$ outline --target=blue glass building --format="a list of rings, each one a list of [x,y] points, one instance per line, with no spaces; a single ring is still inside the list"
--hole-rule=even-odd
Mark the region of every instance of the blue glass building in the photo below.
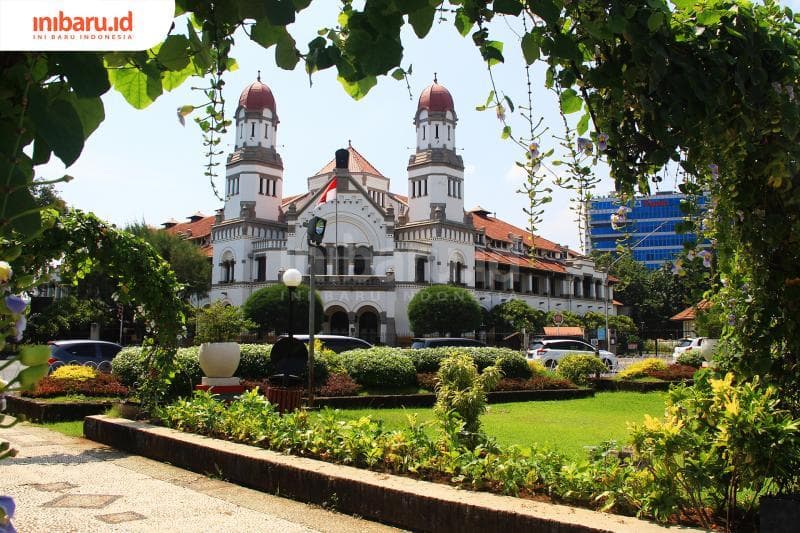
[[[612,227],[611,215],[616,213],[621,205],[616,197],[611,196],[592,199],[589,206],[589,219],[587,240],[591,251],[613,252],[619,243],[632,248],[633,258],[652,270],[659,268],[666,262],[672,262],[683,249],[684,241],[695,241],[698,236],[694,233],[676,233],[675,225],[685,219],[686,215],[681,209],[681,202],[687,198],[684,194],[671,192],[660,192],[654,195],[638,197],[628,204],[629,210],[626,215],[626,223],[618,229]],[[702,210],[709,200],[706,196],[696,198],[696,203]]]

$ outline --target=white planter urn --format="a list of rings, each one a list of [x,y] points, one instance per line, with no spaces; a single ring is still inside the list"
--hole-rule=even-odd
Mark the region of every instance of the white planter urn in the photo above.
[[[200,345],[199,354],[199,365],[206,376],[210,378],[231,378],[238,367],[240,360],[240,347],[238,343],[234,342],[218,342],[216,343],[204,343]]]

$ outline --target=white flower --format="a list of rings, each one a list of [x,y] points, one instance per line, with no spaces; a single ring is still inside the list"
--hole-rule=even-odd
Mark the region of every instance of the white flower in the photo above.
[[[601,152],[606,150],[608,146],[608,142],[609,138],[608,134],[600,132],[597,137],[598,147],[598,148]]]
[[[0,261],[0,283],[5,283],[13,276],[13,271],[9,263],[5,261]]]

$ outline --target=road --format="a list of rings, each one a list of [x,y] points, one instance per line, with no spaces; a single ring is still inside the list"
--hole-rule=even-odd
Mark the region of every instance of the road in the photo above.
[[[393,532],[397,529],[231,484],[216,477],[210,464],[207,476],[137,456],[127,454],[89,440],[69,437],[40,427],[20,423],[9,429],[0,430],[0,437],[10,441],[19,451],[19,456],[0,462],[0,494],[12,496],[16,503],[14,524],[19,532],[135,532],[169,531],[174,532],[221,531],[287,532],[308,533],[317,531],[332,532]]]

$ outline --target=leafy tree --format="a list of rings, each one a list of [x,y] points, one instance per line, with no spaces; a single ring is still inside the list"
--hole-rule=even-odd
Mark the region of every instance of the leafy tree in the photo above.
[[[469,291],[459,287],[443,285],[434,285],[420,290],[411,300],[408,305],[408,314],[411,327],[415,335],[422,335],[434,333],[458,337],[464,332],[474,331],[478,329],[481,323],[481,307]]]
[[[534,309],[522,300],[512,299],[493,308],[490,313],[492,322],[496,329],[507,334],[511,332],[520,332],[524,329],[529,333],[541,332],[546,320],[546,313],[540,310]]]
[[[584,325],[580,316],[569,311],[551,311],[547,313],[545,325],[548,326],[555,326],[553,318],[557,313],[561,315],[563,319],[561,326],[570,327],[578,327]]]
[[[255,323],[263,334],[270,331],[280,334],[287,333],[289,329],[289,298],[290,292],[284,284],[275,284],[255,291],[247,300],[242,307],[244,316]],[[302,284],[293,291],[293,302],[292,329],[294,333],[307,333],[309,315],[308,294],[309,288]],[[320,331],[324,313],[320,296],[315,294],[315,320],[316,332]]]
[[[38,312],[32,312],[29,317],[24,339],[31,343],[44,343],[50,340],[87,337],[92,323],[100,324],[101,333],[114,331],[115,316],[113,307],[109,307],[106,303],[96,299],[80,299],[69,295],[55,300]],[[116,340],[115,336],[110,338]]]
[[[177,279],[184,286],[183,297],[201,299],[207,295],[211,287],[211,264],[209,260],[198,247],[189,241],[177,235],[161,230],[152,228],[142,223],[128,226],[126,230],[148,242],[170,266],[175,273]]]

